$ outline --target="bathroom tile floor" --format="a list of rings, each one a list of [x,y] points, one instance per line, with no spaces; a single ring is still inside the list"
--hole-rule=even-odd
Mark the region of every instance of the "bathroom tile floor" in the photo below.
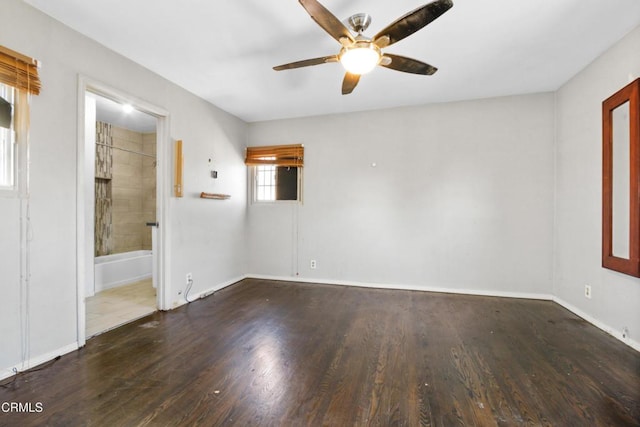
[[[150,314],[157,310],[155,288],[153,288],[151,279],[146,279],[134,283],[105,290],[86,299],[86,337],[89,338]]]

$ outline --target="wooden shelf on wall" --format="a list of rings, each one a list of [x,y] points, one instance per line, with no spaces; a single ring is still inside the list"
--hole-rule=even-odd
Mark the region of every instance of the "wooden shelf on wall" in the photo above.
[[[211,193],[201,192],[200,197],[201,198],[205,199],[224,200],[229,199],[231,196],[227,194]]]

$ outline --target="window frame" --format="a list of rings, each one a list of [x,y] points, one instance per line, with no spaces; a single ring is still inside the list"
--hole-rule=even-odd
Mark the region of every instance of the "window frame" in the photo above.
[[[245,158],[245,163],[248,167],[248,177],[249,183],[248,196],[251,203],[269,204],[278,203],[302,203],[303,199],[303,194],[304,144],[289,144],[287,145],[275,145],[253,146],[246,147]],[[295,167],[297,172],[296,175],[296,199],[280,200],[275,199],[278,186],[277,182],[277,167]],[[268,166],[276,168],[274,175],[274,200],[262,200],[258,198],[258,186],[259,167]]]
[[[297,168],[297,198],[288,200],[279,200],[275,199],[271,200],[264,200],[258,199],[258,168],[263,167],[272,167],[276,168],[281,167],[288,167],[286,166],[280,166],[273,164],[267,164],[263,165],[254,165],[249,167],[250,180],[251,184],[250,189],[250,193],[251,203],[256,204],[282,204],[303,203],[303,190],[302,186],[303,180],[303,167],[297,166],[289,166]],[[278,184],[274,182],[274,191]],[[276,175],[275,179],[277,179],[277,172]]]
[[[19,90],[8,84],[0,82],[0,96],[1,96],[12,104],[12,115],[10,132],[12,132],[13,139],[10,145],[10,150],[5,151],[10,152],[10,160],[7,164],[11,163],[12,173],[12,181],[11,185],[3,185],[0,182],[0,197],[14,197],[18,195],[20,178],[18,172],[20,168],[19,161],[24,157],[20,152],[20,146],[19,142],[20,138],[20,129],[16,129],[16,112],[20,101]],[[5,91],[11,91],[10,100],[5,97]]]
[[[0,67],[3,71],[0,75],[0,83],[13,89],[13,108],[12,112],[13,136],[13,152],[12,156],[13,168],[13,186],[3,186],[0,192],[0,197],[12,197],[29,198],[29,139],[30,117],[30,95],[39,95],[42,86],[38,71],[40,64],[38,60],[22,54],[4,46],[0,45]]]

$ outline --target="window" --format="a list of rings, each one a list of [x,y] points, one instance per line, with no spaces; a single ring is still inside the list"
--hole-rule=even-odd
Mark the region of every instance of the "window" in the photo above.
[[[255,193],[254,201],[261,201],[296,200],[299,200],[298,167],[287,167],[271,165],[260,165],[255,167]]]
[[[41,84],[38,74],[38,61],[0,45],[0,190],[7,190],[14,191],[18,190],[18,180],[22,187],[19,191],[24,192],[27,184],[28,169],[27,156],[28,151],[29,105],[29,95],[39,95]],[[20,163],[20,169],[16,166],[19,159]],[[17,178],[19,169],[21,176]]]
[[[15,90],[10,86],[0,83],[0,190],[13,190],[15,185],[16,166],[15,143],[15,136],[13,114],[15,102]]]
[[[304,149],[302,145],[288,145],[282,146],[248,147],[245,163],[252,168],[253,183],[252,188],[252,197],[254,201],[296,201],[301,200],[301,183]]]

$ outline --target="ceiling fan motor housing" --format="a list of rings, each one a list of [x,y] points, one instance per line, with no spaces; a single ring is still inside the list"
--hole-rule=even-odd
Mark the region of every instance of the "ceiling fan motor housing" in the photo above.
[[[399,55],[383,54],[381,50],[413,34],[439,17],[453,6],[453,0],[434,0],[413,10],[391,23],[372,37],[367,37],[363,34],[368,28],[371,22],[371,16],[365,13],[357,13],[342,22],[316,0],[299,0],[312,19],[332,37],[343,46],[337,55],[332,55],[289,63],[273,67],[278,71],[335,62],[340,62],[347,71],[343,80],[342,91],[343,95],[351,93],[358,83],[362,74],[366,74],[378,65],[393,70],[414,74],[431,75],[436,72],[437,68],[417,60]]]
[[[366,13],[357,13],[348,18],[348,23],[351,29],[358,34],[362,34],[369,26],[371,22],[371,16]]]

